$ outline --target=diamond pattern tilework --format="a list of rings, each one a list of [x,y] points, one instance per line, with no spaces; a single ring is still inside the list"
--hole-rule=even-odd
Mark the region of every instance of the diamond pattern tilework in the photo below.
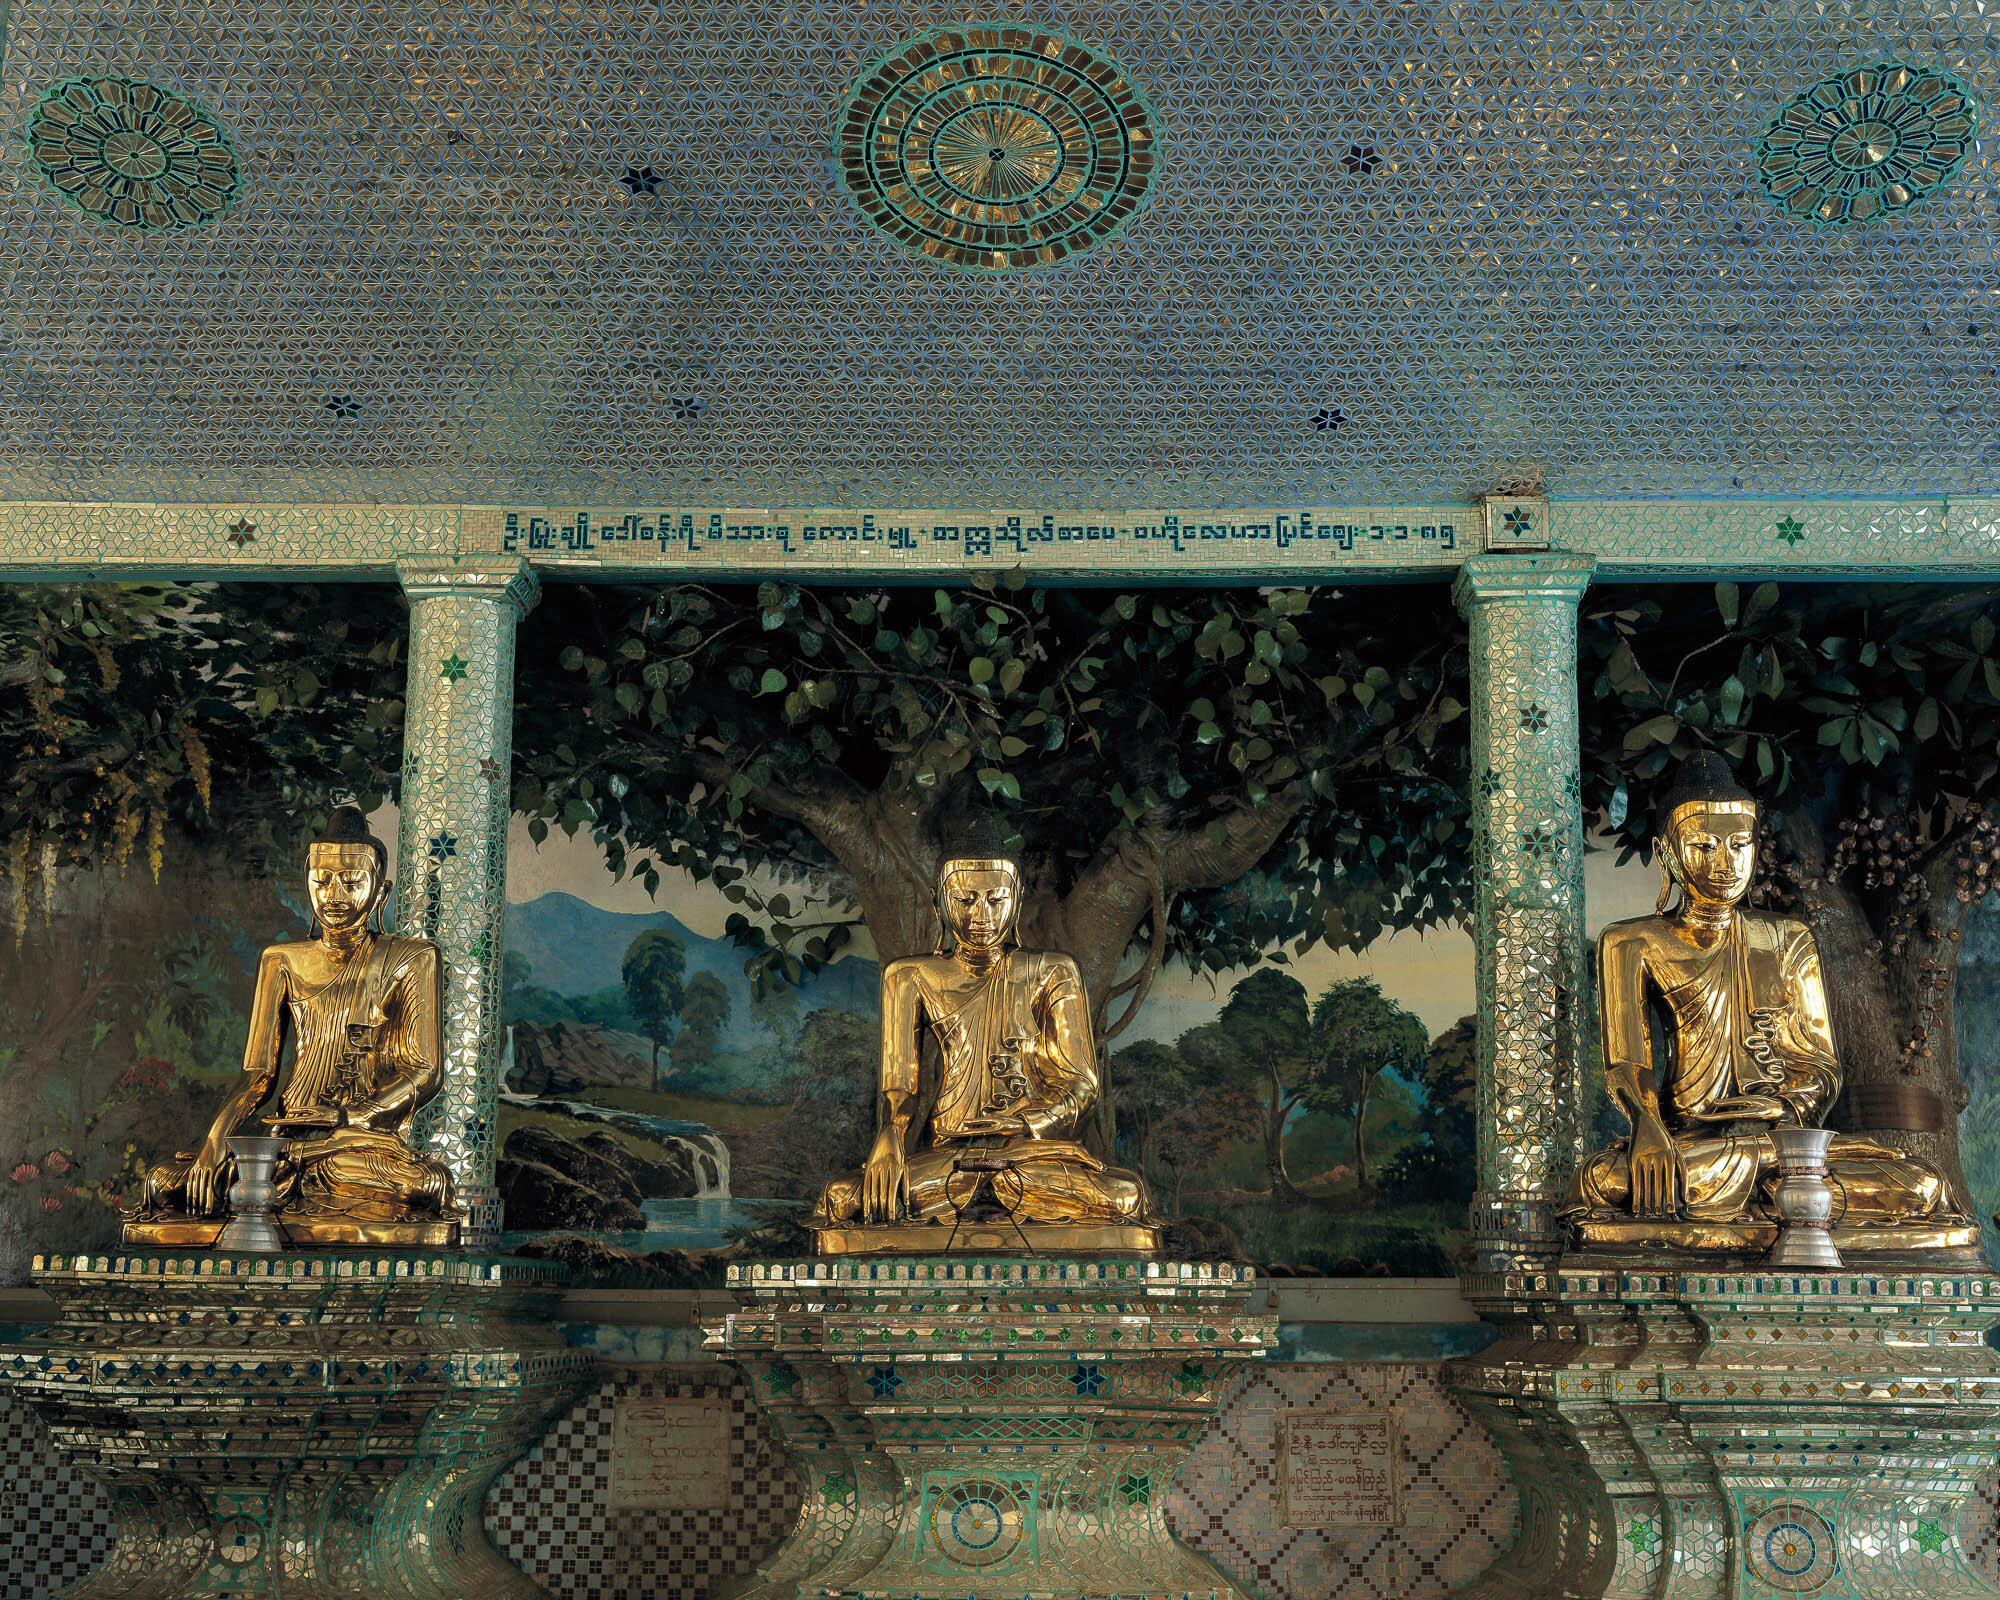
[[[0,1600],[34,1600],[89,1573],[104,1559],[112,1543],[109,1501],[96,1485],[70,1471],[57,1457],[45,1431],[27,1407],[10,1394],[0,1390]]]
[[[1472,1578],[1514,1536],[1515,1496],[1496,1451],[1440,1386],[1436,1366],[1295,1364],[1255,1367],[1193,1454],[1167,1502],[1167,1516],[1184,1539],[1265,1600],[1429,1600]],[[561,1600],[702,1600],[721,1579],[747,1574],[778,1541],[798,1510],[798,1493],[771,1431],[736,1374],[705,1365],[617,1369],[609,1382],[559,1419],[533,1451],[498,1481],[486,1506],[495,1545]],[[1276,1413],[1287,1407],[1392,1410],[1403,1428],[1405,1526],[1378,1530],[1307,1530],[1279,1528],[1274,1448]],[[109,1548],[109,1507],[96,1489],[67,1471],[26,1409],[0,1396],[0,1600],[37,1600],[93,1567]],[[714,1395],[728,1398],[733,1446],[731,1504],[724,1511],[611,1511],[608,1506],[612,1416],[622,1398]]]
[[[1254,1368],[1245,1375],[1221,1422],[1204,1436],[1167,1501],[1168,1516],[1182,1537],[1266,1600],[1430,1600],[1467,1581],[1513,1539],[1518,1503],[1499,1457],[1482,1432],[1441,1388],[1435,1366],[1287,1363]],[[532,1452],[497,1483],[486,1508],[495,1543],[561,1600],[701,1600],[721,1578],[745,1574],[777,1543],[800,1503],[773,1434],[735,1374],[704,1366],[626,1369],[560,1419]],[[1393,1410],[1403,1429],[1405,1526],[1383,1530],[1301,1530],[1280,1528],[1273,1448],[1276,1412],[1287,1407]],[[111,1547],[109,1504],[95,1486],[68,1471],[27,1409],[0,1393],[0,1600],[39,1600],[93,1569]],[[607,1509],[612,1414],[621,1397],[726,1395],[734,1447],[731,1505],[726,1511],[620,1511]],[[1967,1503],[1964,1543],[1976,1567],[2000,1583],[2000,1473],[1994,1473]]]
[[[1221,1418],[1196,1447],[1167,1502],[1168,1518],[1183,1538],[1234,1578],[1269,1600],[1428,1600],[1472,1579],[1515,1536],[1516,1497],[1499,1456],[1479,1428],[1442,1389],[1436,1366],[1412,1364],[1344,1365],[1298,1363],[1252,1367]],[[1403,1527],[1381,1529],[1295,1529],[1280,1527],[1276,1453],[1276,1414],[1287,1407],[1391,1411],[1403,1430]]]
[[[744,1575],[777,1544],[797,1513],[800,1498],[777,1441],[737,1373],[715,1366],[624,1369],[559,1420],[534,1450],[497,1482],[488,1502],[488,1519],[497,1547],[562,1600],[700,1600],[722,1579]],[[625,1400],[723,1395],[730,1406],[731,1478],[729,1505],[721,1510],[613,1510],[608,1506],[614,1411]]]
[[[1988,1582],[2000,1588],[2000,1470],[1984,1476],[1978,1488],[1964,1503],[1960,1529],[1961,1542],[1969,1563],[1984,1575]]]

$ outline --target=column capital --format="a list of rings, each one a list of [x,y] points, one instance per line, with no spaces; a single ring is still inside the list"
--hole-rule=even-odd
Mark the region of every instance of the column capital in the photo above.
[[[1474,605],[1500,599],[1521,598],[1580,599],[1591,578],[1597,558],[1591,553],[1551,551],[1532,553],[1494,553],[1471,556],[1461,566],[1453,584],[1453,598],[1460,611],[1469,614]]]
[[[485,598],[511,605],[517,621],[527,615],[540,599],[540,582],[533,568],[520,557],[467,557],[416,556],[399,558],[396,563],[397,579],[409,599],[448,595],[466,598]]]

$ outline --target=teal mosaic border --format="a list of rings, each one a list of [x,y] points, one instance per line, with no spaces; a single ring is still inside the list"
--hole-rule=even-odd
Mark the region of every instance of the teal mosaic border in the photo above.
[[[0,581],[98,575],[279,577],[307,570],[322,578],[390,579],[399,561],[474,565],[519,558],[549,577],[660,579],[693,572],[889,580],[1019,568],[1052,577],[1270,579],[1446,577],[1487,546],[1481,505],[1305,506],[1239,508],[889,508],[861,511],[806,508],[43,502],[0,502]],[[2000,499],[1874,501],[1549,501],[1543,533],[1551,549],[1594,553],[1598,578],[1672,579],[1727,573],[1835,577],[2000,578]]]

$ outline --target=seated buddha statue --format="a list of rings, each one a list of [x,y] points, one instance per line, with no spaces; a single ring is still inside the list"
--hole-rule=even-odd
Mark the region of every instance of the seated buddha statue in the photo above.
[[[1684,763],[1661,807],[1657,838],[1664,883],[1656,914],[1611,924],[1599,936],[1597,952],[1603,1056],[1610,1092],[1631,1123],[1631,1137],[1587,1159],[1572,1184],[1564,1210],[1587,1244],[1645,1244],[1744,1252],[1768,1245],[1776,1230],[1772,1196],[1778,1177],[1774,1125],[1819,1126],[1841,1090],[1842,1079],[1816,943],[1804,921],[1741,906],[1754,870],[1757,806],[1717,754],[1703,750]],[[1836,1194],[1836,1239],[1843,1251],[1965,1248],[1978,1234],[1937,1170],[1864,1136],[1835,1135],[1827,1163]]]
[[[258,963],[241,1082],[218,1111],[199,1150],[178,1155],[149,1172],[139,1206],[125,1220],[127,1243],[211,1244],[223,1225],[233,1163],[228,1141],[277,1091],[275,1107],[261,1120],[284,1142],[275,1177],[275,1218],[287,1245],[368,1244],[430,1245],[456,1243],[459,1212],[450,1170],[414,1148],[410,1135],[417,1113],[441,1085],[441,955],[429,940],[388,937],[369,925],[389,888],[386,847],[369,832],[359,809],[346,805],[335,810],[326,833],[307,847],[306,890],[315,925],[308,940],[268,946]],[[293,1044],[290,1067],[279,1085],[287,1040]]]
[[[1158,1224],[1142,1179],[1098,1160],[1075,1136],[1097,1101],[1100,1085],[1089,1003],[1076,962],[1062,953],[1018,949],[1013,942],[1020,904],[1020,870],[991,840],[942,863],[937,888],[941,935],[935,953],[890,962],[882,972],[881,1126],[862,1171],[831,1181],[809,1219],[822,1253],[938,1252],[947,1248],[1148,1253],[1158,1247]]]

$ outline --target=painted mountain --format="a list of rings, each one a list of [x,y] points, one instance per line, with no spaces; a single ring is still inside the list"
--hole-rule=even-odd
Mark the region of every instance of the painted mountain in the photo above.
[[[682,942],[685,952],[684,984],[698,973],[711,974],[729,994],[728,1020],[717,1038],[722,1050],[752,1050],[769,1041],[752,1006],[750,985],[743,969],[745,952],[725,939],[703,938],[666,910],[642,914],[609,912],[567,893],[553,892],[508,908],[506,946],[510,958],[508,1020],[550,1020],[536,1015],[535,1006],[551,993],[573,1003],[601,997],[607,1006],[622,987],[621,967],[627,949],[641,933],[660,927]],[[879,999],[879,969],[874,961],[850,957],[832,964],[796,991],[796,1013],[801,1016],[823,1008],[875,1016]]]

